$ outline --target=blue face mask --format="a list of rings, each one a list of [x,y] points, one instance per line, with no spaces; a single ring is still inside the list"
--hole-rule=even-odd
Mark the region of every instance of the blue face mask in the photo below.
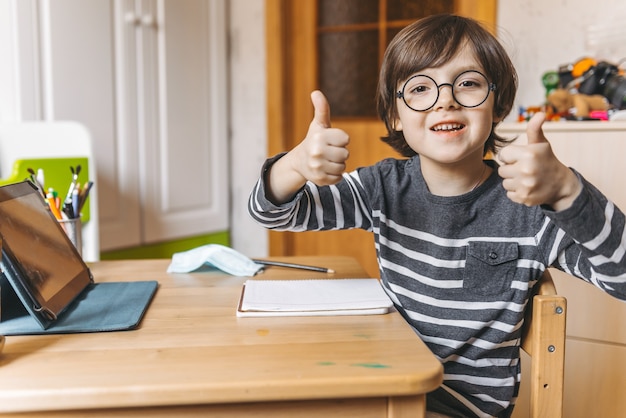
[[[262,265],[253,262],[250,258],[231,248],[217,244],[209,244],[190,250],[174,254],[171,262],[167,270],[168,273],[187,273],[208,265],[235,276],[253,276],[263,269]]]

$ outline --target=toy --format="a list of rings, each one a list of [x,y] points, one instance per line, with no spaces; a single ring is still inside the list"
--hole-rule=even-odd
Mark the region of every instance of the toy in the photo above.
[[[551,91],[547,97],[547,103],[553,107],[555,112],[560,115],[573,115],[577,117],[589,117],[590,112],[600,110],[604,111],[609,109],[609,104],[606,98],[602,95],[590,95],[579,93],[571,93],[567,90],[562,88],[558,88]]]
[[[548,71],[543,74],[542,79],[542,83],[546,90],[546,97],[553,91],[559,87],[559,81],[560,83],[559,74],[555,71]]]

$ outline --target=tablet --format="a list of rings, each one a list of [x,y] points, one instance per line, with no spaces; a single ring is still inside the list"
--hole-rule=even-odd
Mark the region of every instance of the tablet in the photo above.
[[[31,182],[26,181],[0,187],[0,234],[2,246],[2,258],[0,262],[0,268],[4,276],[11,284],[23,305],[44,329],[49,327],[70,304],[93,280],[89,269],[59,223],[51,212],[42,195]]]

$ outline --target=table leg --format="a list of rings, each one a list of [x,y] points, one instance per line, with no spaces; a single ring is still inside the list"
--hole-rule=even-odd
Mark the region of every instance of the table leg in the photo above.
[[[420,395],[416,396],[402,396],[390,397],[388,400],[388,418],[423,418],[425,415],[426,403],[426,399],[425,395]]]

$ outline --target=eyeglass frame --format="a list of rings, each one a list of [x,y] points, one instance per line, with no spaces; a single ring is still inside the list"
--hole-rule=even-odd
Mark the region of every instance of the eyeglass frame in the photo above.
[[[425,112],[431,110],[438,102],[440,95],[441,87],[450,86],[452,96],[455,102],[465,108],[475,108],[483,104],[488,98],[490,93],[496,90],[496,84],[489,81],[486,75],[479,71],[475,70],[465,70],[458,74],[454,79],[452,83],[445,83],[439,84],[430,76],[423,74],[416,74],[408,78],[403,84],[402,89],[396,92],[396,97],[401,98],[407,107],[412,110],[418,112]],[[471,106],[467,106],[459,102],[454,93],[454,84],[459,77],[470,72],[478,73],[487,81],[488,85],[487,93],[484,99],[478,104]],[[432,105],[425,109],[419,110],[412,107],[408,104],[404,94],[404,91],[408,83],[413,79],[421,76],[430,79],[435,84],[437,93],[434,101]]]

